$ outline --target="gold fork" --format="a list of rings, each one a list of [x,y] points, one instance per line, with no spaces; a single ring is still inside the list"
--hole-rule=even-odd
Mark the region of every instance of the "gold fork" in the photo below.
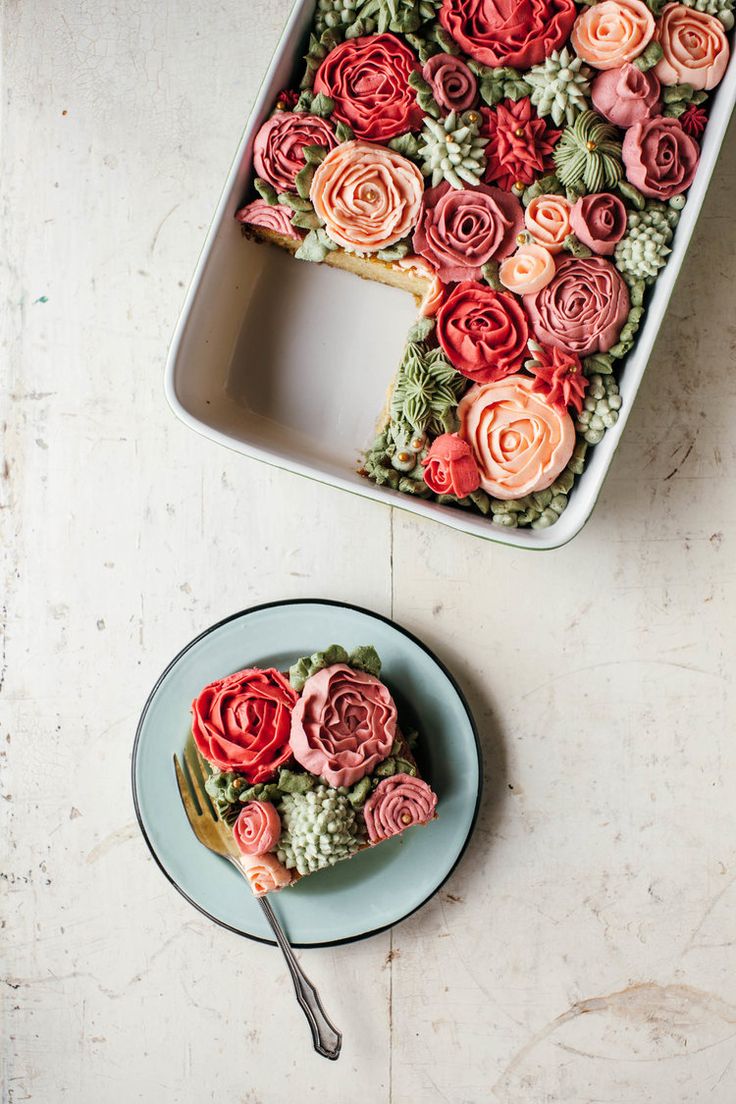
[[[245,876],[238,859],[238,853],[231,831],[215,810],[204,788],[199,755],[191,742],[185,749],[183,767],[175,754],[173,760],[177,783],[185,813],[199,842],[234,865],[241,875]],[[309,1023],[315,1049],[321,1056],[336,1061],[341,1051],[342,1036],[326,1015],[317,990],[303,972],[266,896],[257,898],[285,959],[293,981],[297,1000]]]

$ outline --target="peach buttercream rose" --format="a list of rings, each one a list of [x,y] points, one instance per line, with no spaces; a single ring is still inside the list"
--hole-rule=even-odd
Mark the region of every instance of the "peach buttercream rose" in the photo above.
[[[678,3],[670,3],[665,6],[657,23],[656,39],[662,47],[663,55],[653,71],[664,85],[688,84],[698,90],[711,90],[721,81],[729,61],[729,47],[722,23],[713,16]]]
[[[503,261],[499,269],[499,280],[508,290],[520,295],[533,293],[541,290],[551,281],[555,274],[555,263],[550,251],[542,246],[531,243],[523,246],[511,257]]]
[[[564,240],[570,232],[570,204],[564,196],[551,194],[543,194],[532,199],[526,208],[524,215],[525,224],[535,243],[545,247],[552,255],[562,251]]]
[[[257,898],[289,885],[292,881],[292,873],[285,868],[273,854],[265,854],[245,856],[239,861],[252,891]]]
[[[581,59],[599,70],[614,69],[634,60],[643,52],[653,37],[655,30],[654,17],[642,0],[603,0],[587,8],[577,17],[570,36],[575,51]]]
[[[388,148],[361,141],[353,140],[340,145],[326,156],[315,172],[310,191],[310,198],[319,217],[324,221],[328,234],[340,246],[349,251],[372,253],[388,247],[407,235],[416,223],[421,209],[424,181],[419,169],[408,159]]]
[[[515,499],[549,487],[569,462],[575,443],[575,427],[569,414],[549,404],[540,396],[534,393],[534,379],[523,375],[514,375],[503,380],[472,386],[459,403],[460,435],[471,445],[480,473],[480,485],[488,494],[503,500]]]

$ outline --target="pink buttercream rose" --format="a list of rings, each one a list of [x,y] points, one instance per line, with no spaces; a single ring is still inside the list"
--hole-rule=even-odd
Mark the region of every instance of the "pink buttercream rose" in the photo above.
[[[285,237],[301,241],[302,233],[291,224],[291,210],[286,206],[279,204],[270,204],[261,199],[256,199],[239,210],[236,215],[236,219],[243,224],[266,229]]]
[[[374,676],[341,664],[336,664],[319,671],[307,680],[292,716],[291,745],[295,759],[311,773],[322,776],[331,787],[352,786],[390,754],[397,728],[397,710],[387,687]]]
[[[315,172],[310,191],[310,196],[316,212],[323,220],[330,237],[346,250],[368,253],[376,252],[395,243],[408,234],[419,217],[424,187],[423,178],[416,165],[391,149],[361,141],[350,141],[340,145],[326,156]]]
[[[582,357],[598,352],[606,352],[615,344],[629,313],[630,305],[628,288],[618,270],[606,259],[599,257],[583,258],[567,257],[557,263],[555,275],[551,282],[538,293],[524,296],[524,304],[537,340],[575,353]]]
[[[658,113],[661,107],[660,93],[661,89],[660,82],[652,71],[643,72],[635,65],[627,63],[620,68],[601,72],[594,80],[591,86],[591,98],[595,110],[608,121],[619,127],[627,128]]]
[[[439,12],[439,20],[442,26],[469,56],[489,67],[509,66],[525,70],[540,63],[567,40],[576,15],[574,0],[443,0]]]
[[[284,867],[273,854],[265,854],[244,856],[240,863],[253,893],[257,898],[289,885],[293,879],[292,873]]]
[[[663,55],[653,71],[664,85],[688,84],[698,90],[711,90],[721,81],[729,61],[729,46],[722,23],[714,16],[693,9],[683,4],[669,3],[664,7],[657,23],[656,38],[663,50]]]
[[[477,465],[468,444],[455,434],[442,434],[434,440],[422,464],[424,481],[435,494],[448,494],[463,498],[478,489],[480,480]]]
[[[280,837],[281,831],[281,821],[276,807],[270,802],[251,801],[244,804],[233,825],[233,833],[236,844],[242,853],[250,855],[260,855],[273,850]]]
[[[614,253],[616,244],[623,236],[627,228],[627,212],[622,200],[616,195],[609,193],[596,193],[580,197],[571,209],[570,218],[571,228],[580,241],[599,255],[610,256]]]
[[[524,213],[525,224],[535,243],[544,247],[554,255],[562,250],[565,239],[570,231],[570,204],[564,196],[552,194],[545,194],[532,198]]]
[[[550,404],[534,392],[534,379],[525,375],[515,375],[505,379],[471,387],[459,402],[460,434],[471,446],[480,472],[480,485],[490,495],[505,500],[515,499],[549,487],[568,463],[575,444],[575,427],[568,413]]]
[[[476,104],[478,96],[477,82],[473,73],[461,59],[453,55],[442,52],[430,58],[423,67],[422,74],[432,90],[432,94],[438,105],[446,111],[464,112]]]
[[[381,780],[364,805],[363,813],[369,840],[374,844],[399,834],[413,825],[426,823],[434,819],[437,802],[436,795],[425,781],[410,775],[399,773]]]
[[[257,176],[265,180],[280,192],[295,191],[295,178],[306,162],[302,147],[313,145],[321,146],[329,151],[337,145],[337,139],[331,125],[321,117],[303,113],[277,112],[262,125],[255,138],[253,146],[254,168]]]
[[[457,190],[445,182],[425,192],[420,216],[413,238],[413,248],[430,262],[444,283],[470,279],[480,279],[483,265],[493,258],[503,258],[513,250],[516,237],[523,226],[523,213],[520,203],[515,197],[496,188],[483,185]]]
[[[655,26],[652,14],[642,0],[603,0],[587,8],[577,17],[570,36],[571,44],[580,58],[599,70],[615,69],[637,58],[645,49],[654,35]]]
[[[677,119],[668,117],[656,117],[630,127],[626,132],[622,146],[622,155],[628,181],[646,196],[660,200],[666,200],[685,191],[692,183],[697,169],[700,153],[698,143],[685,132]]]
[[[457,284],[438,311],[436,329],[438,341],[450,361],[457,370],[476,382],[485,382],[499,379],[520,369],[526,354],[528,334],[527,320],[520,302],[511,295],[493,290],[488,285],[470,281]]]
[[[537,292],[547,285],[555,275],[555,261],[549,250],[542,246],[531,243],[520,247],[513,256],[503,261],[499,269],[499,280],[508,290],[520,295]]]

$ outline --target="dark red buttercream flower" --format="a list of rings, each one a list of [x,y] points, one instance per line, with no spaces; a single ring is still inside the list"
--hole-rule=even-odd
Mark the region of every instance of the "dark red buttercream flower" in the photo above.
[[[556,347],[530,343],[530,351],[533,355],[533,360],[525,365],[535,378],[532,383],[532,390],[542,395],[550,405],[564,412],[571,405],[580,414],[589,380],[583,375],[580,358],[574,353]]]
[[[486,183],[494,183],[509,192],[515,184],[527,186],[544,173],[554,170],[552,152],[562,132],[548,127],[545,121],[540,119],[527,96],[514,103],[508,99],[493,109],[482,109],[483,122],[481,128],[481,134],[489,139],[486,149],[487,165],[484,179]]]
[[[570,34],[577,12],[574,0],[443,0],[439,13],[439,21],[466,53],[483,64],[491,67],[508,66],[525,69],[540,63],[556,49],[562,46]]]
[[[682,114],[679,118],[680,125],[686,134],[697,139],[702,135],[706,127],[708,119],[707,112],[701,107],[691,104]]]

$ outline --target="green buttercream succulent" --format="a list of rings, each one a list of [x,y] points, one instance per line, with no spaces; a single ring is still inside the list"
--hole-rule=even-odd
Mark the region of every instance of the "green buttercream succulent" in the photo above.
[[[288,869],[296,869],[299,874],[305,875],[329,866],[349,857],[359,849],[363,841],[359,824],[345,789],[336,790],[320,784],[308,793],[286,795],[281,804],[282,832],[276,851],[279,861]]]
[[[300,87],[305,90],[312,89],[316,72],[329,52],[342,41],[342,32],[340,28],[329,28],[318,34],[310,33],[307,50],[304,60],[305,64],[305,71]],[[297,110],[303,110],[298,103]]]
[[[431,0],[318,0],[314,22],[314,26],[318,35],[329,29],[342,30],[346,38],[388,31],[407,35],[418,30],[425,21],[434,19],[439,1]]]
[[[616,265],[629,285],[643,280],[648,285],[654,283],[660,270],[666,264],[675,227],[679,219],[679,211],[667,204],[650,201],[642,211],[634,211],[629,214],[627,232],[616,247],[614,257]]]
[[[587,442],[578,440],[569,463],[549,488],[515,500],[491,500],[492,519],[495,524],[510,528],[529,527],[536,529],[544,529],[555,523],[568,504],[568,495],[574,483],[575,477],[583,472],[587,448]]]
[[[681,0],[685,5],[694,9],[714,16],[720,20],[726,31],[730,31],[734,25],[734,0]]]
[[[291,685],[297,692],[301,692],[307,679],[324,668],[338,664],[344,664],[353,668],[364,671],[376,677],[380,677],[381,665],[380,657],[372,645],[364,645],[357,647],[350,653],[341,645],[333,644],[326,649],[298,659],[289,669],[289,677]]]
[[[360,0],[318,0],[315,11],[314,20],[314,29],[317,36],[321,36],[326,30],[341,31],[351,38],[357,34],[368,34],[375,33],[377,26],[376,22],[361,16],[360,10],[361,6]]]
[[[679,84],[665,87],[662,92],[663,114],[672,117],[679,118],[689,106],[702,104],[707,98],[707,93],[702,90],[697,90],[688,84]]]
[[[467,379],[451,365],[440,348],[428,349],[425,343],[410,341],[407,345],[396,379],[390,405],[390,414],[392,421],[407,424],[418,436],[427,433],[435,436],[445,432],[453,432],[457,427],[455,408],[467,385]]]
[[[588,444],[597,444],[602,439],[606,429],[610,428],[617,422],[622,402],[617,383],[613,375],[602,376],[595,374],[589,377],[590,384],[583,402],[583,408],[576,420],[576,430]]]
[[[530,98],[540,115],[549,115],[557,126],[574,123],[576,117],[589,108],[591,70],[566,46],[560,51],[555,51],[542,63],[531,68],[524,78],[531,89]]]
[[[618,139],[618,130],[593,111],[589,110],[581,113],[572,125],[565,129],[553,153],[559,181],[568,189],[578,192],[595,193],[613,188],[624,175],[621,157],[621,143]]]
[[[377,436],[364,457],[364,473],[380,486],[385,486],[426,499],[432,495],[424,480],[421,462],[427,454],[428,442],[426,436],[414,434],[410,426],[403,422],[390,422]]]
[[[424,176],[431,178],[431,185],[436,186],[446,179],[454,189],[462,189],[468,185],[475,186],[481,182],[486,163],[484,149],[489,139],[479,137],[480,113],[472,111],[461,114],[452,111],[441,121],[425,115],[420,147],[418,151]]]

